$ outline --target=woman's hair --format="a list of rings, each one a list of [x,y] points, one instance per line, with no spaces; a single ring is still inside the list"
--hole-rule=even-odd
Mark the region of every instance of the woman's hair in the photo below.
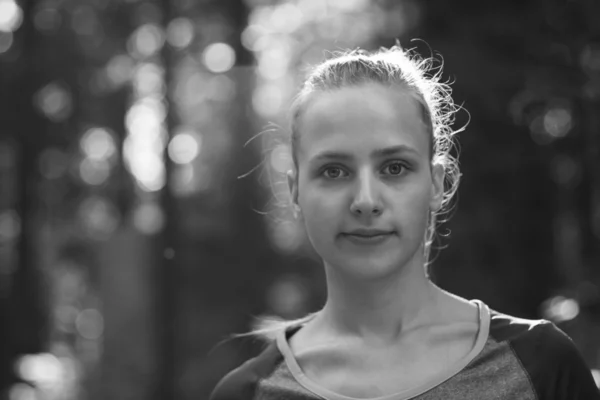
[[[293,167],[298,171],[297,153],[301,134],[301,118],[314,94],[321,92],[330,92],[338,89],[372,83],[377,83],[407,92],[417,101],[421,108],[423,121],[430,139],[430,159],[432,164],[442,165],[445,173],[442,206],[438,211],[430,211],[424,242],[425,268],[429,266],[430,251],[435,235],[437,223],[444,222],[438,217],[449,212],[451,201],[457,190],[460,177],[458,162],[451,152],[455,145],[454,135],[463,130],[464,126],[456,131],[452,127],[455,112],[460,109],[452,100],[450,86],[446,83],[441,82],[442,65],[435,66],[435,58],[423,58],[414,51],[402,49],[398,44],[388,49],[384,48],[370,53],[360,49],[333,53],[333,57],[316,66],[308,76],[294,100],[290,109],[291,135],[289,139]],[[300,319],[289,321],[273,318],[258,318],[251,332],[235,336],[257,336],[265,338],[272,338],[274,332],[286,327],[303,324],[314,317],[316,312]]]

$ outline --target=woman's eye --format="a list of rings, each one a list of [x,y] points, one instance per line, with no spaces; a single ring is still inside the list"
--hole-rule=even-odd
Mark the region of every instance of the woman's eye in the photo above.
[[[384,169],[385,172],[386,170],[388,174],[393,175],[399,175],[403,173],[406,168],[403,164],[398,162],[394,162],[387,165]]]
[[[343,175],[344,171],[341,168],[337,167],[327,167],[323,172],[324,176],[328,178],[333,179],[339,178]]]

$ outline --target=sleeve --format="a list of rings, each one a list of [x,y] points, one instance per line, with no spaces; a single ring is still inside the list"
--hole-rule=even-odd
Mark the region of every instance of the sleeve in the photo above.
[[[539,400],[600,400],[600,392],[589,368],[573,342],[566,334],[552,323],[546,322],[533,327],[528,339],[516,340],[512,345],[529,377]]]
[[[249,362],[246,363],[227,374],[219,381],[210,395],[209,400],[251,400],[255,397],[256,383],[257,379],[248,367]]]
[[[243,364],[226,375],[218,382],[209,398],[211,400],[253,400],[257,395],[258,386],[260,381],[268,377],[282,359],[275,343],[273,342],[258,356],[248,360]]]

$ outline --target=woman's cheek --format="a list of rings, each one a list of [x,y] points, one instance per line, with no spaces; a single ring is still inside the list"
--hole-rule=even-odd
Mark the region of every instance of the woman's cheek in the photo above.
[[[419,193],[419,195],[414,197],[410,206],[412,213],[413,223],[415,231],[418,235],[425,231],[429,215],[429,199],[425,190],[423,193]]]
[[[398,218],[400,223],[409,226],[403,226],[404,230],[409,229],[416,229],[427,220],[429,208],[429,200],[427,196],[427,191],[416,185],[412,187],[406,187],[400,192],[392,194],[394,200],[392,200],[394,204],[392,213],[396,214],[396,218]]]
[[[306,211],[304,216],[308,231],[313,234],[322,237],[331,233],[327,232],[340,224],[336,221],[337,217],[340,213],[340,209],[341,205],[335,200],[337,196],[331,195],[321,195],[317,193],[307,193],[304,202]]]

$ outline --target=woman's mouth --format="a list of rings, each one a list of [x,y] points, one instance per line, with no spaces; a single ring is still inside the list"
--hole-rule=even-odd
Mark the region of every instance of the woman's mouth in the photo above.
[[[341,235],[349,241],[355,244],[362,245],[372,245],[381,244],[389,240],[394,234],[394,232],[376,232],[372,233],[345,233]]]

